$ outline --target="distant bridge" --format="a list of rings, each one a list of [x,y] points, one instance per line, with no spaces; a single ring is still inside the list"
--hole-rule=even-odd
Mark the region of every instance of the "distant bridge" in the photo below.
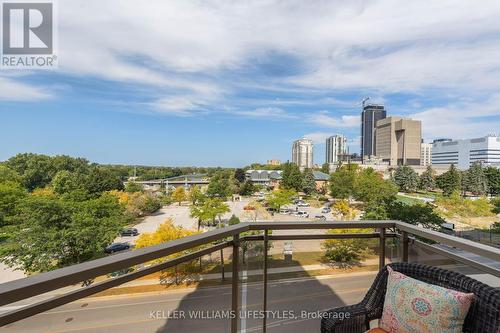
[[[206,174],[192,174],[190,175],[186,175],[173,177],[162,179],[156,179],[144,181],[134,181],[140,184],[146,189],[156,189],[172,187],[178,187],[182,186],[186,187],[208,185],[210,180]]]

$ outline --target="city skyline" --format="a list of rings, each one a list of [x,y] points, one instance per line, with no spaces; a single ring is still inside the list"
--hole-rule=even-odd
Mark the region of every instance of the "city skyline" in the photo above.
[[[288,160],[291,141],[304,136],[314,141],[318,165],[323,163],[325,138],[339,132],[349,138],[349,152],[359,152],[360,100],[370,95],[370,102],[384,104],[388,113],[422,121],[423,137],[426,141],[442,137],[473,138],[496,132],[500,126],[498,82],[495,75],[500,67],[500,24],[497,19],[500,14],[500,3],[490,2],[487,12],[469,1],[441,4],[430,1],[394,6],[388,0],[370,3],[302,3],[294,5],[282,2],[247,4],[209,2],[204,7],[188,1],[173,3],[158,2],[150,5],[166,17],[157,16],[146,7],[124,1],[118,12],[111,4],[88,1],[58,2],[58,69],[25,71],[0,69],[0,115],[4,124],[0,133],[0,161],[22,152],[81,156],[100,163],[180,166],[189,165],[234,167],[271,159]],[[124,30],[124,35],[110,33]]]

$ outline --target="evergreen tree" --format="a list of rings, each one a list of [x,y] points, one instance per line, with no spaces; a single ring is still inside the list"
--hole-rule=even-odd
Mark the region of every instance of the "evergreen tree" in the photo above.
[[[496,195],[500,195],[500,169],[495,167],[489,166],[484,171],[488,184],[488,193],[493,196]]]
[[[240,184],[244,183],[246,178],[245,171],[243,169],[239,168],[235,170],[234,175],[234,179],[238,181]]]
[[[323,165],[322,163],[321,172],[322,172],[326,174],[330,174],[330,170],[329,165],[328,163],[324,163]]]
[[[309,195],[314,193],[318,190],[316,188],[316,184],[313,172],[309,169],[306,169],[303,174],[302,187],[303,192]]]
[[[461,174],[452,163],[448,171],[437,177],[436,182],[437,187],[440,188],[445,196],[449,196],[455,192],[460,191],[461,187]]]
[[[418,186],[419,182],[419,178],[417,174],[410,166],[406,165],[402,165],[397,168],[393,175],[393,179],[396,185],[398,185],[399,189],[404,192],[412,192],[416,190]]]
[[[429,191],[434,189],[436,185],[435,180],[435,173],[431,166],[427,166],[426,172],[425,170],[420,177],[419,188],[420,189],[425,191]]]
[[[462,187],[464,192],[470,192],[475,195],[483,195],[487,193],[488,187],[488,180],[485,174],[481,162],[474,162],[468,170],[464,174],[462,182]]]
[[[288,162],[283,165],[282,180],[282,184],[283,188],[288,189],[293,189],[296,191],[301,191],[303,183],[302,182],[302,175],[298,166],[295,164]]]

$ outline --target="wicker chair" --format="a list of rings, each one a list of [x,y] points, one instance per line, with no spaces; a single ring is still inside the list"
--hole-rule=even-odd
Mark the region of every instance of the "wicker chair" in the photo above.
[[[416,279],[432,284],[463,292],[471,292],[475,294],[475,301],[471,306],[464,323],[463,332],[485,333],[489,332],[500,333],[500,291],[462,274],[434,267],[413,263],[393,263],[389,265],[395,270]],[[388,271],[385,266],[378,274],[372,286],[362,301],[358,304],[350,306],[340,307],[327,311],[321,322],[321,333],[346,332],[360,333],[369,330],[369,321],[381,318],[384,304]],[[340,315],[350,313],[349,318],[341,320]]]

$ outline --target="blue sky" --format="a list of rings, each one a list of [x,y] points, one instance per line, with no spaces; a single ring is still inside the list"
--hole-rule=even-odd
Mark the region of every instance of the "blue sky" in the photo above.
[[[359,150],[359,101],[365,96],[385,105],[390,115],[401,115],[423,120],[423,137],[428,141],[440,137],[465,138],[500,132],[500,4],[496,1],[484,1],[480,7],[469,1],[423,1],[408,3],[389,0],[371,1],[257,1],[253,2],[201,1],[152,1],[145,6],[133,1],[58,1],[58,69],[50,71],[21,71],[0,69],[0,161],[21,152],[82,156],[96,162],[159,165],[241,166],[274,158],[284,161],[290,158],[292,141],[305,135],[315,141],[315,163],[324,162],[324,138],[339,132],[348,136],[352,153]]]

